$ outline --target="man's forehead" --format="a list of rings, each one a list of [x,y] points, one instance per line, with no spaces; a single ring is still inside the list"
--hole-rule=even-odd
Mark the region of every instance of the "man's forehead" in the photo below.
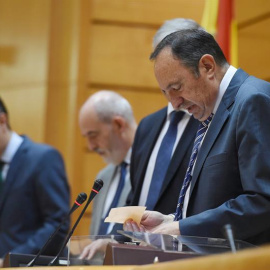
[[[99,120],[100,121],[95,121],[91,123],[90,122],[88,126],[87,124],[86,131],[86,133],[89,134],[102,134],[107,131],[110,127],[110,124],[108,123],[103,122]]]
[[[166,46],[168,47],[164,47],[159,53],[156,58],[155,63],[159,62],[159,60],[168,59],[173,58],[173,53],[172,55],[171,47]]]

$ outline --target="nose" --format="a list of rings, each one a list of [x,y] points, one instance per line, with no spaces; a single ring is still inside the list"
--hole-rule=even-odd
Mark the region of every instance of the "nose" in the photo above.
[[[169,90],[166,95],[168,100],[172,105],[175,110],[179,109],[184,102],[184,100],[177,92]]]
[[[94,151],[96,149],[97,145],[96,144],[92,139],[88,138],[87,141],[87,145],[89,149],[89,150]]]

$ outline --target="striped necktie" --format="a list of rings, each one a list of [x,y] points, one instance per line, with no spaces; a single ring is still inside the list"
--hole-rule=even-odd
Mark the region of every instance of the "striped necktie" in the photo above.
[[[182,217],[182,212],[184,200],[187,190],[192,179],[192,175],[191,175],[194,163],[195,163],[200,147],[202,140],[204,137],[210,123],[213,117],[212,113],[206,120],[200,123],[196,136],[192,152],[189,163],[184,180],[180,193],[174,219],[176,221],[181,219]]]

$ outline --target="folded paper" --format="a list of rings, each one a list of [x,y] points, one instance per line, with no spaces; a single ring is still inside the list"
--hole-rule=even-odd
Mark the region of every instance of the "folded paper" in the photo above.
[[[147,207],[141,206],[128,206],[124,207],[112,208],[108,216],[104,221],[105,222],[123,223],[128,219],[132,219],[137,223],[139,224],[141,220],[143,214],[146,208]]]

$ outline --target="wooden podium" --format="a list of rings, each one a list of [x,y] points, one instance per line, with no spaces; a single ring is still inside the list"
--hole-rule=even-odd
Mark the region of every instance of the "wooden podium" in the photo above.
[[[201,255],[192,253],[184,252],[167,252],[147,246],[129,245],[125,244],[109,243],[107,247],[104,260],[103,265],[138,265],[151,264],[154,262],[163,262],[176,260],[197,257]],[[34,257],[34,255],[25,254],[21,254],[9,253],[5,258],[4,263],[4,267],[25,267]],[[53,257],[47,256],[40,256],[35,265],[36,266],[47,266],[49,262],[53,259]],[[75,259],[71,259],[71,265],[90,265],[83,262],[83,260]],[[68,266],[67,258],[60,258],[58,266]]]
[[[11,267],[24,267],[36,256],[34,255],[26,254],[10,253],[5,256],[3,266],[4,268]],[[45,256],[43,255],[39,257],[35,265],[36,266],[47,266],[54,257],[50,256]],[[65,258],[60,258],[59,261],[58,266],[66,266],[67,264],[67,259]]]
[[[161,262],[177,260],[182,259],[192,258],[197,257],[202,255],[188,252],[167,252],[147,246],[128,245],[124,244],[109,243],[106,250],[104,261],[103,265],[137,265],[150,264],[154,262]]]
[[[119,265],[113,266],[109,265],[101,266],[70,266],[69,269],[72,270],[101,270],[99,269],[106,270],[164,270],[162,269],[175,270],[181,269],[190,270],[207,270],[211,269],[226,270],[228,269],[233,270],[252,270],[257,269],[264,270],[268,270],[270,265],[270,245],[258,248],[252,248],[234,253],[228,253],[211,255],[188,259],[171,261],[172,262],[162,262],[154,264],[132,266],[130,265]],[[34,267],[35,270],[43,270],[45,267]],[[53,267],[54,270],[59,270],[64,268],[60,266],[58,267]],[[14,268],[10,270],[15,270],[18,268]]]

